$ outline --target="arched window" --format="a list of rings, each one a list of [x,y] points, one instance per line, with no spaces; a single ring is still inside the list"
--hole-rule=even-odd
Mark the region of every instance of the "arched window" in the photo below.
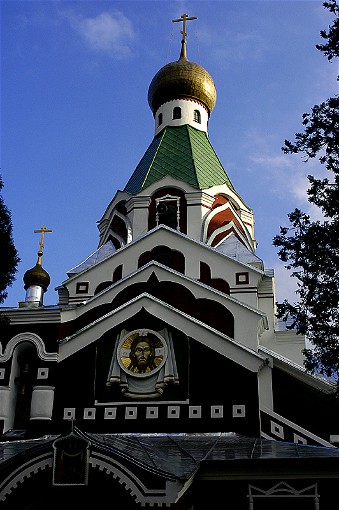
[[[174,107],[173,112],[173,119],[181,119],[181,108],[179,107]]]
[[[163,114],[161,113],[159,113],[158,118],[158,126],[160,126],[162,124],[163,120]]]
[[[112,232],[112,235],[116,234],[115,238],[120,241],[121,244],[127,242],[127,230],[126,219],[121,216],[123,215],[119,214],[114,214],[113,218],[110,225],[110,228]]]
[[[156,225],[163,224],[168,226],[174,229],[180,230],[180,197],[167,195],[156,200]]]
[[[211,275],[211,270],[209,266],[204,262],[200,261],[200,276],[199,281],[208,285],[211,287],[216,289],[226,294],[230,295],[230,287],[228,283],[224,279],[220,278],[212,278]]]
[[[162,188],[153,194],[149,208],[148,231],[162,224],[187,234],[187,204],[184,192],[176,188]]]
[[[199,110],[194,110],[194,121],[198,123],[201,123],[201,115]]]
[[[185,259],[184,255],[180,252],[163,245],[158,245],[151,250],[140,255],[138,262],[138,268],[142,267],[148,263],[152,260],[156,261],[181,273],[185,275]],[[144,291],[150,292],[146,288]]]
[[[122,279],[122,277],[123,265],[118,265],[120,266],[117,266],[113,273],[113,275],[112,282],[114,283]]]
[[[93,295],[97,295],[100,292],[112,285],[112,282],[111,281],[107,281],[100,283],[96,288]]]

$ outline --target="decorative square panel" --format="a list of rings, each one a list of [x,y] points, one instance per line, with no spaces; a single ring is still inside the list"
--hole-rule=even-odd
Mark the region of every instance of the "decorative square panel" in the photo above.
[[[201,406],[189,406],[189,418],[201,418]]]
[[[116,417],[116,408],[105,408],[104,415],[104,419],[115,419]]]
[[[149,419],[154,419],[158,418],[158,407],[147,407],[146,412],[146,418]]]
[[[211,406],[211,418],[223,418],[223,406],[219,405],[213,405],[215,406]]]
[[[49,368],[38,368],[37,377],[37,379],[47,379],[48,377],[49,372]]]
[[[95,419],[96,409],[94,408],[85,408],[84,411],[84,419],[89,419],[87,420]]]
[[[125,412],[125,419],[136,419],[137,417],[137,408],[135,407],[126,407]]]
[[[75,408],[64,408],[64,414],[63,419],[66,420],[70,420],[75,419]]]
[[[87,294],[89,289],[89,282],[78,282],[76,285],[76,294],[80,294],[85,293]]]
[[[283,439],[284,439],[284,431],[283,426],[280,425],[271,420],[271,433]]]
[[[233,405],[232,408],[232,416],[235,417],[245,417],[245,405]]]
[[[179,418],[180,416],[180,406],[168,406],[167,415],[168,418]]]
[[[249,284],[249,273],[247,272],[240,272],[235,274],[236,278],[236,284],[238,285],[245,284]]]

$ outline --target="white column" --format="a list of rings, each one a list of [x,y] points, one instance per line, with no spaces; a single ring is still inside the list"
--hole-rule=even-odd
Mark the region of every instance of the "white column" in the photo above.
[[[205,215],[209,212],[214,201],[214,197],[202,191],[186,193],[185,196],[187,203],[187,235],[191,238],[200,241],[205,241],[203,238],[203,223]]]
[[[51,420],[52,416],[54,397],[54,386],[33,386],[33,390],[31,404],[30,416],[30,420]]]
[[[141,196],[136,197],[132,197],[126,204],[128,215],[129,220],[132,226],[132,236],[134,240],[144,234],[148,231],[148,211],[149,205],[151,200],[149,196]]]
[[[3,433],[12,428],[13,424],[15,403],[13,402],[13,398],[10,386],[0,386],[0,419],[4,421],[4,428]]]
[[[268,363],[261,368],[258,373],[258,383],[259,399],[260,409],[267,408],[271,411],[274,409],[273,404],[273,398],[272,375],[272,359],[268,357],[269,359]]]

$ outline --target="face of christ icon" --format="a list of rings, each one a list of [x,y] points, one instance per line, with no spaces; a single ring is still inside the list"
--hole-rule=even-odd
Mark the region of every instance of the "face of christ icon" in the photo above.
[[[155,348],[153,340],[147,337],[143,337],[137,336],[133,341],[131,345],[130,354],[130,358],[131,362],[128,368],[131,371],[138,373],[145,373],[147,369],[151,371],[156,368],[155,359]]]
[[[107,399],[111,400],[116,397],[114,392],[116,387],[115,383],[120,386],[122,398],[147,399],[157,398],[163,394],[165,388],[170,384],[179,384],[179,380],[172,337],[166,328],[160,332],[142,328],[128,332],[124,329],[117,335],[110,367],[106,384],[107,389],[112,388],[112,395],[107,395]]]

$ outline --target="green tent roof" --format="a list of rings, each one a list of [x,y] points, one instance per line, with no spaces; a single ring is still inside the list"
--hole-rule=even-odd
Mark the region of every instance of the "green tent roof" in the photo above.
[[[168,175],[185,182],[198,189],[207,189],[216,185],[226,184],[234,191],[233,187],[205,132],[196,129],[188,125],[174,127],[167,127],[155,136],[128,182],[124,191],[133,194],[137,193],[159,180]]]

